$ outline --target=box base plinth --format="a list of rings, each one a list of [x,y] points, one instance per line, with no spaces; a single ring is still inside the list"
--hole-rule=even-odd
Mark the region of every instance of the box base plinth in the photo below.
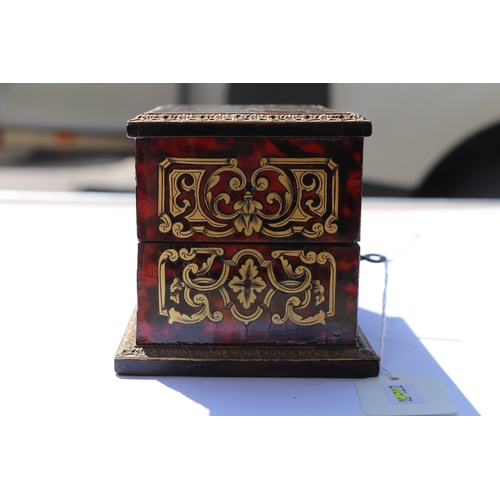
[[[342,378],[362,378],[378,376],[380,359],[375,352],[358,326],[357,346],[280,346],[246,345],[226,346],[204,345],[156,345],[144,346],[136,344],[136,316],[134,312],[116,354],[114,362],[115,370],[118,375],[163,376],[216,376],[239,377],[303,377]]]

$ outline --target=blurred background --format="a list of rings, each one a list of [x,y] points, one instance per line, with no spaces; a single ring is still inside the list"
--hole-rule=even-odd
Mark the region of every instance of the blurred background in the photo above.
[[[345,83],[283,84],[221,84],[182,83],[150,84],[2,83],[0,87],[0,190],[133,192],[135,188],[134,159],[134,140],[125,137],[126,122],[137,115],[164,104],[320,104],[344,111],[358,112],[373,122],[373,135],[365,140],[364,177],[364,196],[481,198],[500,198],[500,84],[349,84]]]

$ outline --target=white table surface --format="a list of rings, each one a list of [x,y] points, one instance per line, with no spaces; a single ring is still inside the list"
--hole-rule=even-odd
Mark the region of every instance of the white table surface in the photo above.
[[[207,492],[233,482],[220,479],[231,476],[240,490],[227,489],[228,498],[254,498],[261,481],[274,478],[273,469],[288,475],[297,465],[297,452],[302,456],[300,477],[315,478],[321,469],[356,480],[349,460],[359,462],[359,453],[378,463],[378,449],[387,445],[379,419],[247,419],[206,419],[210,416],[362,416],[353,379],[263,379],[257,378],[119,377],[114,374],[113,358],[135,303],[136,240],[134,197],[125,195],[18,192],[0,191],[0,225],[2,238],[0,276],[2,360],[1,365],[3,410],[1,416],[2,455],[9,463],[4,487],[11,493],[3,498],[39,498],[34,492],[52,492],[51,498],[155,498],[154,491],[180,491],[180,498],[190,498],[193,491]],[[456,415],[480,415],[491,418],[472,420],[486,422],[498,418],[498,325],[500,266],[497,254],[500,244],[500,201],[434,201],[367,199],[363,204],[361,253],[382,253],[394,261],[389,265],[388,318],[383,365],[392,371],[434,376],[442,380],[458,410]],[[361,262],[360,324],[378,351],[384,265]],[[461,450],[482,438],[461,432],[462,425],[471,425],[491,441],[496,426],[451,423],[462,419],[430,419],[440,430],[448,451],[457,443],[455,434],[447,434],[451,428],[460,433]],[[321,494],[324,481],[287,482],[277,492]],[[247,461],[226,460],[242,452],[260,461],[261,477],[252,482]],[[426,453],[422,440],[406,435],[415,448],[424,450],[432,464],[439,454]],[[344,451],[342,461],[331,458],[340,442]],[[332,462],[320,466],[305,450]],[[421,418],[404,420],[420,427]],[[372,491],[368,482],[358,491]],[[477,474],[489,470],[476,464]],[[103,495],[92,495],[98,484]],[[250,483],[241,489],[245,477]],[[266,454],[265,446],[275,443]]]

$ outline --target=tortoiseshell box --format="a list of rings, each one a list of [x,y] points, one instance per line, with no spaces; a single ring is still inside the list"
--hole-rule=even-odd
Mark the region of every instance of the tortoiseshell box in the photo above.
[[[371,123],[355,113],[342,113],[319,106],[227,106],[212,108],[166,106],[155,109],[128,122],[127,134],[136,139],[137,219],[139,245],[138,260],[138,305],[115,359],[115,370],[121,374],[139,374],[362,377],[378,375],[379,361],[358,327],[357,314],[363,137],[371,135]]]

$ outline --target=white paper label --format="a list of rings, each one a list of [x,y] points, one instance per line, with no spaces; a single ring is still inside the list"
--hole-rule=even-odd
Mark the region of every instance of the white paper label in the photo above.
[[[400,373],[394,373],[395,379],[390,379],[388,375],[382,374],[376,377],[356,381],[356,388],[363,412],[367,415],[450,415],[456,412],[456,407],[447,392],[442,382],[437,378]]]

